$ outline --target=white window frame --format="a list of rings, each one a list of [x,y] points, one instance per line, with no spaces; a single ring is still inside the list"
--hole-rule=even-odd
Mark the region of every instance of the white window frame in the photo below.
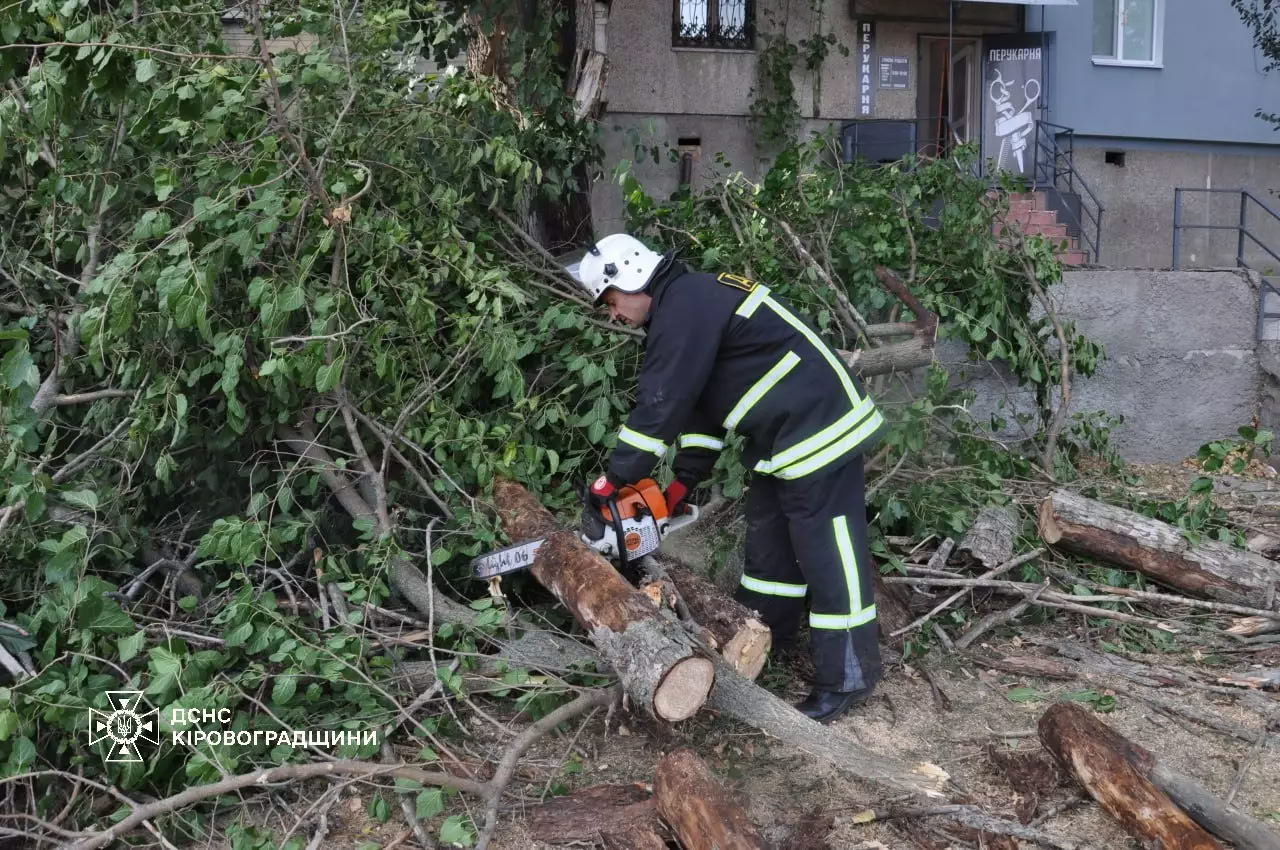
[[[1113,56],[1095,55],[1091,57],[1094,65],[1157,68],[1163,68],[1163,41],[1165,0],[1154,0],[1152,43],[1152,58],[1148,60],[1137,60],[1125,59],[1122,54],[1123,44],[1122,19],[1125,0],[1115,0],[1115,18],[1113,22]]]

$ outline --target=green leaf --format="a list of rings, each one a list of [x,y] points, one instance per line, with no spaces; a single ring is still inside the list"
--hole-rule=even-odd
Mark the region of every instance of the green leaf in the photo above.
[[[198,597],[190,595],[180,598],[177,603],[180,608],[188,613],[194,610],[198,604]]]
[[[1036,689],[1028,687],[1017,687],[1006,692],[1006,696],[1013,702],[1032,702],[1043,701],[1049,696],[1045,693]]]
[[[453,815],[446,819],[442,824],[439,837],[442,842],[460,845],[464,847],[471,847],[474,841],[475,833],[461,815]]]
[[[59,494],[61,500],[73,506],[82,508],[91,511],[97,511],[99,504],[97,495],[94,491],[88,490],[82,490],[78,491],[70,491]]]
[[[443,547],[438,547],[433,552],[431,558],[433,566],[438,566],[447,562],[452,556],[452,551]]]
[[[286,704],[291,700],[295,693],[297,688],[297,676],[292,674],[286,674],[276,678],[272,693],[272,702],[278,705],[282,705]]]
[[[332,363],[319,367],[316,374],[316,389],[320,392],[328,392],[336,386],[341,378],[344,367],[344,357],[338,357]]]
[[[278,309],[285,312],[292,312],[301,308],[305,302],[305,292],[301,285],[296,284],[286,289],[280,296],[278,303]]]
[[[139,83],[145,83],[151,80],[157,74],[157,64],[155,60],[150,58],[140,60],[136,65],[135,70],[135,77]]]
[[[0,713],[0,742],[6,741],[19,727],[19,718],[17,713],[9,710]]]
[[[10,767],[14,772],[19,772],[33,763],[36,756],[36,746],[29,738],[22,736],[14,742],[9,761]]]
[[[444,804],[442,788],[431,788],[423,791],[416,796],[416,815],[419,820],[433,817],[444,811]],[[16,729],[16,715],[14,715],[14,723]]]
[[[126,663],[135,657],[142,649],[145,644],[146,635],[144,630],[139,630],[132,635],[122,638],[118,642],[118,652],[121,663]]]
[[[251,623],[246,622],[237,626],[228,632],[225,638],[227,647],[233,647],[243,645],[253,633],[254,628]]]

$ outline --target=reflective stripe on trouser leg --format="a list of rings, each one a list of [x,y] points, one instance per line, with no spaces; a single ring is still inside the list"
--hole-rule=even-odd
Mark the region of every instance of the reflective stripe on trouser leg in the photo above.
[[[850,691],[872,687],[881,677],[877,622],[874,613],[874,565],[870,557],[866,531],[862,460],[860,454],[833,470],[780,483],[781,500],[789,519],[792,544],[810,591],[810,640],[816,686],[827,690]]]
[[[747,525],[743,580],[733,595],[737,601],[759,612],[762,620],[772,630],[775,649],[793,640],[805,614],[804,599],[807,589],[792,546],[787,518],[780,509],[777,481],[766,476],[755,476],[747,494]]]

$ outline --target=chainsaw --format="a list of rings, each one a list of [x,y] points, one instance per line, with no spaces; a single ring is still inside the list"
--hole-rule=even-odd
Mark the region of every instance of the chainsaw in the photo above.
[[[594,550],[618,563],[625,575],[631,563],[657,550],[666,534],[696,522],[698,518],[698,506],[686,503],[676,516],[670,516],[662,490],[655,480],[647,478],[636,483],[623,486],[598,511],[586,499],[581,524],[580,539]],[[488,579],[532,566],[544,538],[521,542],[477,557],[471,563],[474,578]]]

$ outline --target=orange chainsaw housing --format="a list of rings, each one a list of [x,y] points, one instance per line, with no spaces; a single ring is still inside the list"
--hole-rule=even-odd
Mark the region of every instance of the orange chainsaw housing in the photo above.
[[[645,478],[634,484],[625,485],[617,491],[616,502],[621,519],[630,519],[651,514],[655,520],[666,519],[669,514],[662,489],[653,478]],[[612,511],[606,506],[601,508],[604,520],[610,524],[613,520]]]
[[[668,517],[668,511],[663,491],[653,478],[645,478],[633,484],[626,485],[618,490],[615,499],[621,521],[638,520],[646,516],[652,517],[653,534],[660,536],[663,523]],[[630,553],[637,552],[644,544],[642,535],[633,529],[625,532],[624,539],[616,543]],[[601,513],[608,533],[613,530],[613,516],[609,506],[602,506]]]

